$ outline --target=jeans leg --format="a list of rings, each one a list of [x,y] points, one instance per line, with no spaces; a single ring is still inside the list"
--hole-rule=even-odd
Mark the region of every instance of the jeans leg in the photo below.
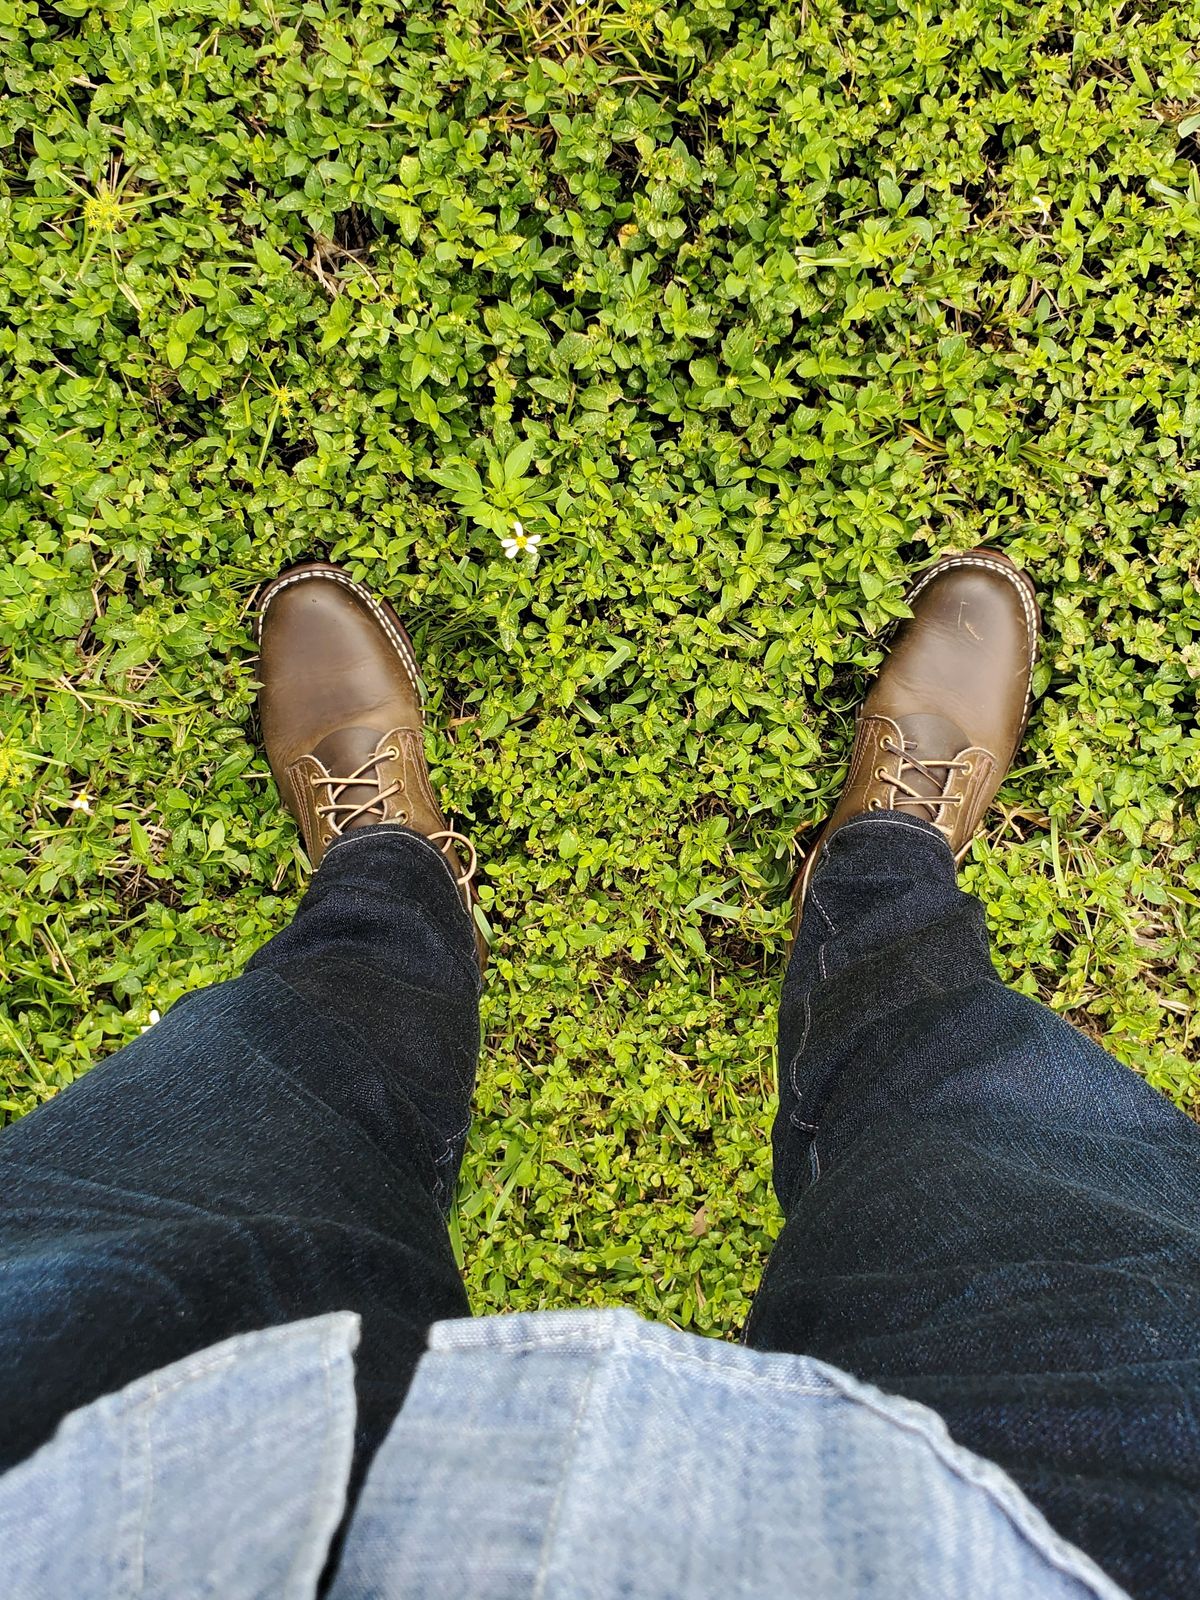
[[[340,1309],[357,1310],[364,1326],[358,1360],[359,1473],[399,1407],[431,1321],[469,1313],[444,1222],[465,1138],[478,1049],[478,973],[470,921],[444,859],[425,839],[383,825],[351,833],[329,851],[289,927],[259,951],[242,977],[186,997],[147,1033],[5,1133],[0,1147],[0,1470],[45,1442],[65,1413],[142,1375],[233,1334]]]
[[[832,835],[814,878],[784,987],[780,1034],[780,1107],[774,1133],[776,1188],[787,1217],[753,1310],[746,1339],[759,1348],[807,1352],[939,1411],[956,1440],[1005,1467],[1054,1525],[1138,1597],[1191,1597],[1200,1566],[1200,1129],[1136,1076],[1047,1009],[1005,988],[991,964],[982,907],[957,888],[951,852],[931,826],[894,812],[849,822]]]

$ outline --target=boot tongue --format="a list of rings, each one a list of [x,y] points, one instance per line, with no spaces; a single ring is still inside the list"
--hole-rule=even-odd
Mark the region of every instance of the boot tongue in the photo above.
[[[936,819],[938,802],[944,794],[949,773],[938,763],[954,759],[970,746],[970,740],[958,726],[945,717],[931,713],[917,713],[893,719],[903,735],[906,745],[905,754],[908,759],[931,763],[932,780],[912,765],[904,765],[902,772],[905,784],[920,794],[931,796],[930,820]]]
[[[356,771],[374,756],[384,738],[384,732],[372,728],[352,726],[338,729],[319,743],[312,753],[333,779],[341,779]],[[381,784],[375,781],[379,769],[368,767],[363,776],[366,781],[349,785],[336,795],[339,805],[365,805],[379,794]],[[346,825],[351,828],[381,820],[378,811],[365,813]],[[340,813],[334,820],[340,830],[345,813]]]

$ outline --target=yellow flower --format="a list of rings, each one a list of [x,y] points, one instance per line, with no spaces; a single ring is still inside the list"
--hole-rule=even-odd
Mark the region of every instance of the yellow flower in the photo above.
[[[110,234],[120,230],[124,225],[124,217],[121,205],[114,192],[105,184],[101,184],[94,196],[88,196],[84,204],[84,217],[86,228],[96,232]]]

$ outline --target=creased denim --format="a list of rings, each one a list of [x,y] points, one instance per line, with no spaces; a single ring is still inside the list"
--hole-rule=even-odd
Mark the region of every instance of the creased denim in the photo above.
[[[760,1354],[645,1323],[626,1310],[505,1316],[435,1325],[400,1414],[376,1457],[341,1548],[329,1600],[738,1600],[814,1594],[825,1600],[1123,1600],[1119,1589],[1051,1529],[998,1468],[953,1445],[936,1415],[806,1358]],[[142,1600],[312,1600],[331,1531],[344,1507],[355,1394],[350,1359],[358,1320],[343,1314],[236,1337],[72,1415],[49,1444],[0,1480],[0,1533],[6,1600],[113,1600],[135,1594]]]
[[[1003,1466],[1058,1529],[1139,1597],[1193,1597],[1200,1587],[1200,1130],[1134,1074],[1050,1011],[1004,987],[992,966],[981,906],[957,888],[951,852],[932,827],[887,813],[851,822],[832,835],[816,873],[784,987],[779,1044],[780,1106],[774,1133],[776,1186],[788,1218],[755,1303],[747,1338],[756,1348],[805,1352],[936,1409],[956,1440]]]
[[[232,1334],[340,1310],[360,1312],[358,1474],[395,1416],[431,1322],[469,1312],[441,1213],[456,1179],[479,1044],[472,929],[442,855],[415,834],[380,827],[329,852],[289,928],[259,951],[244,977],[187,996],[149,1031],[0,1137],[0,1468],[13,1464],[46,1439],[66,1412]]]
[[[955,1441],[1005,1468],[1054,1527],[1139,1600],[1191,1600],[1200,1563],[1200,1130],[1063,1021],[1002,987],[990,963],[981,909],[958,889],[948,848],[926,825],[892,813],[846,824],[825,849],[783,991],[775,1180],[788,1220],[755,1304],[747,1339],[757,1349],[811,1356],[939,1413]],[[414,833],[365,829],[329,852],[292,926],[265,947],[242,978],[185,999],[151,1031],[0,1138],[0,1466],[25,1460],[73,1410],[232,1336],[345,1310],[362,1319],[352,1493],[403,1402],[432,1324],[468,1314],[443,1219],[466,1129],[479,1037],[472,931],[443,857]],[[664,1422],[656,1436],[665,1471],[687,1473]],[[769,1454],[774,1444],[748,1432],[737,1447]],[[694,1437],[680,1415],[679,1451]]]
[[[0,1591],[7,1600],[126,1600],[312,1600],[344,1507],[355,1428],[353,1352],[359,1335],[355,1317],[329,1316],[224,1341],[87,1406],[66,1418],[52,1441],[0,1479]]]

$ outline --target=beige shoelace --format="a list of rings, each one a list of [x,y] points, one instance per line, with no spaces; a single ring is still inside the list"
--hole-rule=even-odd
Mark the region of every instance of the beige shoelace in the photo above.
[[[378,770],[380,763],[388,759],[398,759],[400,753],[393,745],[378,749],[348,777],[311,775],[310,782],[315,792],[324,787],[328,794],[327,803],[315,805],[316,814],[327,822],[329,838],[340,837],[349,824],[361,817],[377,814],[381,820],[387,820],[386,801],[401,792],[401,784],[396,780],[384,789]],[[374,784],[377,793],[360,803],[346,802],[341,799],[348,788]],[[407,822],[407,813],[400,810],[392,820]]]
[[[458,861],[460,870],[455,873],[455,880],[461,891],[466,892],[475,874],[478,862],[477,853],[473,844],[469,838],[453,829],[439,831],[427,836],[430,841],[441,840],[446,841],[441,847],[442,852],[450,863]],[[453,849],[456,844],[464,846],[469,853],[469,864],[465,869],[461,869],[461,860]]]
[[[408,822],[408,811],[401,809],[389,817],[386,802],[403,791],[398,779],[384,788],[378,769],[381,761],[399,759],[400,751],[390,745],[377,750],[352,773],[344,777],[311,775],[310,782],[315,792],[323,788],[327,791],[327,802],[315,806],[316,815],[324,821],[326,829],[325,843],[342,836],[349,825],[360,818],[376,814],[381,821]],[[458,868],[454,873],[457,886],[465,893],[475,874],[478,862],[477,853],[471,840],[456,830],[444,829],[426,836],[431,843],[441,841],[440,850],[450,863]],[[372,783],[377,791],[360,804],[341,799],[347,789]],[[455,848],[459,844],[470,854],[465,870]]]
[[[881,741],[882,750],[898,757],[897,771],[893,774],[881,766],[875,769],[875,780],[887,783],[897,791],[892,802],[895,807],[910,806],[925,807],[930,813],[930,821],[948,840],[952,839],[955,823],[941,823],[936,820],[941,807],[962,805],[964,798],[962,791],[954,792],[951,787],[957,775],[969,776],[973,769],[973,763],[956,758],[917,758],[909,753],[913,744],[905,739],[900,747],[888,736]],[[929,783],[939,787],[940,793],[924,794],[904,779],[908,770],[920,775]],[[871,800],[870,809],[883,809],[883,801]]]

